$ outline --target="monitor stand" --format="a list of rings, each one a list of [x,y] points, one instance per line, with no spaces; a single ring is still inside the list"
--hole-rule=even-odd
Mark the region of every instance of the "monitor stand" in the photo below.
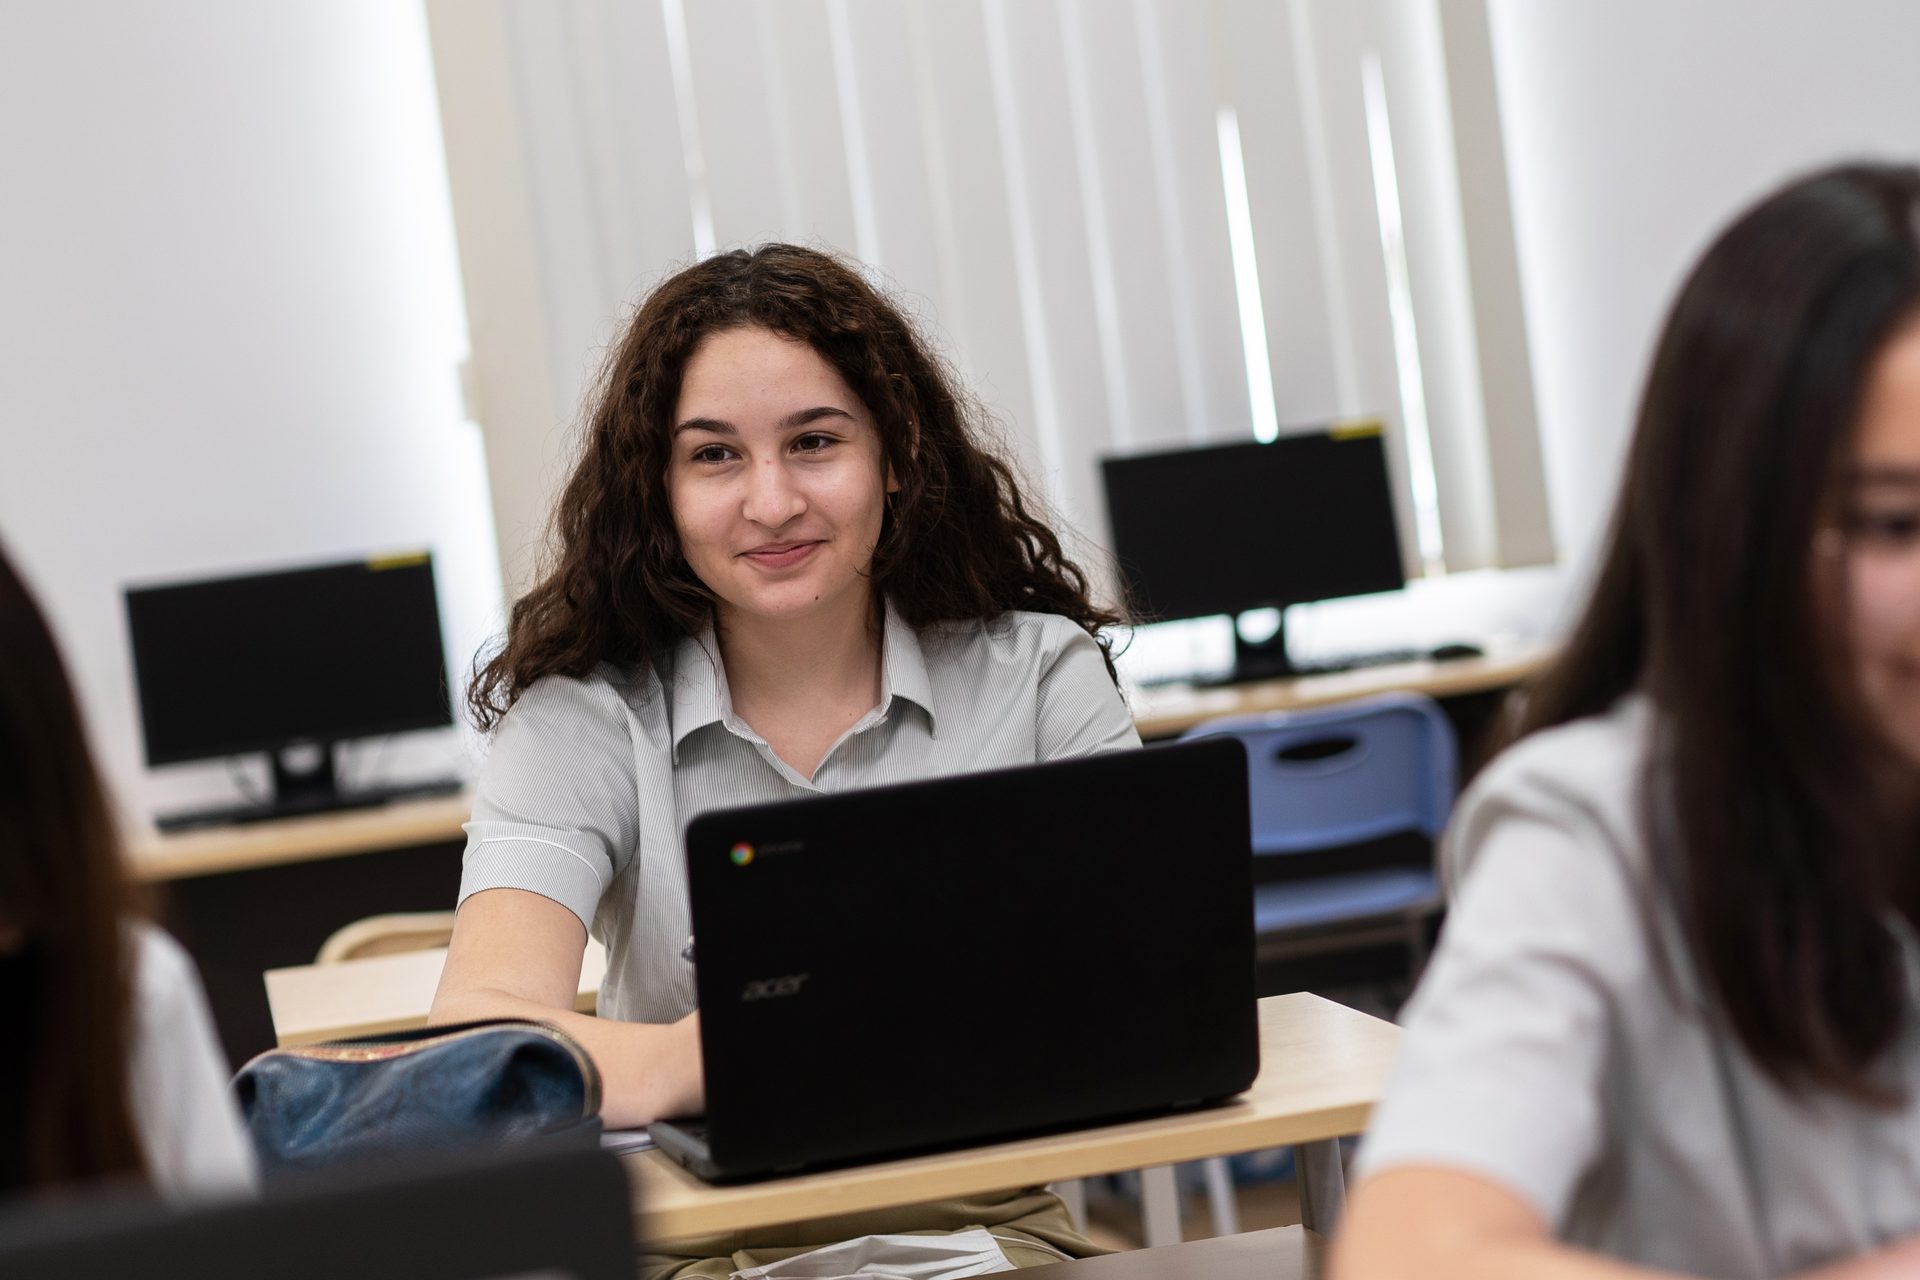
[[[1262,641],[1250,641],[1245,638],[1236,618],[1233,625],[1234,649],[1234,664],[1227,673],[1194,681],[1196,687],[1220,687],[1282,678],[1298,674],[1288,654],[1284,610],[1280,622],[1271,636]]]
[[[295,744],[269,752],[273,795],[265,801],[162,815],[155,820],[157,829],[166,832],[205,826],[240,824],[387,804],[395,800],[456,793],[463,784],[455,777],[345,789],[339,787],[336,763],[338,742]]]

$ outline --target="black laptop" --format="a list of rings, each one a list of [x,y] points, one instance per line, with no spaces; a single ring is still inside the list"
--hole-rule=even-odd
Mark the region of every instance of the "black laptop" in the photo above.
[[[710,1181],[750,1178],[1199,1106],[1244,1091],[1258,1072],[1247,771],[1237,740],[1209,740],[704,814],[688,827],[687,846],[707,1107],[704,1120],[655,1123],[650,1132],[661,1148]]]

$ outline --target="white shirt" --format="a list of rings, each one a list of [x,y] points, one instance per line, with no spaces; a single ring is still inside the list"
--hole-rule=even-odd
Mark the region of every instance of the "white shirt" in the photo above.
[[[1402,1057],[1361,1149],[1363,1171],[1420,1163],[1460,1169],[1505,1186],[1535,1208],[1561,1238],[1640,1265],[1716,1277],[1756,1277],[1801,1271],[1920,1231],[1920,979],[1910,933],[1898,928],[1908,960],[1908,1017],[1880,1068],[1909,1101],[1901,1108],[1877,1110],[1825,1091],[1791,1096],[1771,1081],[1705,1010],[1702,978],[1678,944],[1677,983],[1669,983],[1651,945],[1655,927],[1674,945],[1681,938],[1669,909],[1650,920],[1649,856],[1639,819],[1641,780],[1655,714],[1646,699],[1633,696],[1607,713],[1529,736],[1494,762],[1469,789],[1448,832],[1442,858],[1465,876],[1437,952],[1406,1015]]]
[[[598,1008],[605,1017],[651,1022],[672,1022],[696,1007],[691,967],[681,955],[690,935],[683,846],[685,826],[709,810],[1069,757],[1140,744],[1130,713],[1107,673],[1098,645],[1066,617],[1013,611],[993,621],[940,624],[916,633],[889,606],[883,628],[881,701],[830,748],[810,780],[791,768],[734,711],[713,633],[683,640],[658,668],[622,669],[604,665],[586,678],[546,677],[527,689],[501,722],[482,773],[468,836],[460,898],[497,886],[530,890],[568,907],[609,951]]]
[[[132,930],[135,947],[135,988],[130,1085],[133,1119],[156,1191],[173,1200],[214,1198],[252,1191],[258,1182],[256,1157],[229,1088],[229,1068],[217,1039],[199,978],[189,957],[175,940],[151,924],[139,923]]]

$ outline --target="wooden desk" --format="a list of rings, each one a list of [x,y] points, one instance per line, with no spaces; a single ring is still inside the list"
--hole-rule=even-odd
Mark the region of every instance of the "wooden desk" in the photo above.
[[[1397,1026],[1308,994],[1293,994],[1260,1000],[1262,1070],[1251,1089],[1229,1104],[1204,1110],[841,1170],[734,1186],[715,1187],[697,1179],[658,1150],[627,1157],[643,1240],[659,1243],[692,1237],[1288,1145],[1299,1147],[1303,1218],[1310,1229],[1329,1227],[1345,1198],[1336,1139],[1362,1131],[1392,1067],[1401,1036]]]
[[[1543,671],[1557,651],[1553,646],[1538,644],[1490,645],[1485,656],[1440,662],[1422,661],[1217,687],[1169,685],[1138,689],[1131,694],[1133,714],[1142,738],[1172,737],[1206,720],[1224,716],[1310,708],[1396,691],[1423,693],[1438,699],[1493,692],[1516,686]]]
[[[442,948],[320,965],[303,965],[267,971],[265,981],[277,1044],[286,1047],[415,1029],[423,1026],[448,953]],[[605,950],[597,941],[588,940],[575,1006],[581,1012],[593,1012],[606,966]]]
[[[229,1063],[235,1067],[274,1044],[272,1021],[261,979],[263,971],[310,962],[325,939],[344,924],[378,913],[446,910],[456,901],[471,795],[458,794],[396,802],[385,806],[161,835],[150,832],[128,840],[128,862],[134,877],[148,884],[159,921],[181,941],[197,964]]]
[[[629,1171],[643,1212],[643,1237],[663,1241],[1280,1146],[1298,1146],[1304,1218],[1310,1226],[1332,1222],[1344,1197],[1336,1139],[1362,1130],[1386,1080],[1400,1041],[1394,1025],[1309,994],[1293,994],[1260,1000],[1261,1072],[1250,1090],[1224,1107],[843,1170],[729,1187],[707,1185],[657,1151],[630,1157]],[[422,1027],[445,957],[444,949],[268,972],[266,982],[278,1040],[284,1046]],[[590,943],[576,1007],[591,1012],[605,965],[604,951]]]
[[[470,790],[452,795],[397,802],[382,806],[230,826],[203,828],[168,834],[150,833],[129,840],[128,859],[133,874],[142,881],[158,882],[462,840],[462,826],[471,815],[473,796]]]
[[[831,1172],[729,1187],[711,1187],[656,1151],[631,1157],[629,1170],[643,1214],[643,1237],[662,1241],[1287,1145],[1298,1147],[1304,1218],[1309,1225],[1330,1224],[1344,1197],[1336,1138],[1362,1131],[1397,1051],[1400,1031],[1391,1024],[1306,993],[1265,998],[1259,1003],[1262,1069],[1250,1091],[1227,1105],[1194,1112]],[[422,1027],[446,956],[442,949],[324,965],[301,966],[267,972],[266,983],[277,1039],[283,1047]],[[590,941],[575,1007],[592,1011],[606,963],[603,949]]]

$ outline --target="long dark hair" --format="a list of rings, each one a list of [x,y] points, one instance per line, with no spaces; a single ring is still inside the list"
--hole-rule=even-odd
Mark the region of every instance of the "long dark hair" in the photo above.
[[[0,950],[0,995],[6,1047],[0,1059],[0,1192],[146,1174],[131,1110],[129,1071],[134,976],[127,927],[135,904],[103,786],[86,743],[77,703],[50,629],[19,575],[0,551],[0,925],[19,945]]]
[[[1818,172],[1776,191],[1722,232],[1682,288],[1657,345],[1597,586],[1559,662],[1525,698],[1522,733],[1598,713],[1635,688],[1649,694],[1660,714],[1642,790],[1643,819],[1660,880],[1677,906],[1686,943],[1738,1039],[1767,1072],[1787,1087],[1826,1086],[1869,1101],[1893,1101],[1869,1070],[1897,1033],[1907,1003],[1899,947],[1885,925],[1889,909],[1914,917],[1914,823],[1878,788],[1887,756],[1847,675],[1831,582],[1815,569],[1815,542],[1841,500],[1849,451],[1870,366],[1897,328],[1920,312],[1920,168],[1854,164]]]
[[[1005,462],[982,444],[988,420],[916,334],[907,318],[850,266],[827,254],[786,244],[714,256],[667,279],[643,301],[607,362],[581,456],[557,504],[546,571],[513,607],[504,647],[478,668],[467,699],[476,724],[489,730],[525,688],[545,674],[584,675],[600,662],[639,664],[707,624],[713,599],[681,555],[665,484],[674,411],[685,365],[702,339],[722,330],[755,325],[810,344],[862,400],[878,424],[884,460],[902,487],[892,496],[870,567],[871,587],[916,628],[944,621],[993,618],[1012,609],[1065,615],[1092,634],[1112,658],[1108,628],[1120,619],[1091,603],[1087,582]]]

